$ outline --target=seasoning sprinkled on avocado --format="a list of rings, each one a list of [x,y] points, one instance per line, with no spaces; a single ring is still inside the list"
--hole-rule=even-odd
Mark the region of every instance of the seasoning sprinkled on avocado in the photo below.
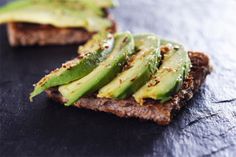
[[[43,78],[36,84],[35,89],[31,94],[31,98],[52,87],[56,87],[67,107],[79,100],[83,97],[87,97],[91,94],[97,98],[114,99],[128,99],[133,97],[136,102],[142,106],[147,98],[162,103],[169,100],[179,91],[182,86],[183,81],[187,78],[191,67],[191,62],[187,52],[182,45],[160,38],[153,34],[143,34],[133,35],[128,32],[115,34],[114,36],[108,33],[105,33],[97,35],[83,46],[79,48],[79,56],[75,59],[64,64],[62,66]]]
[[[64,104],[68,106],[72,104],[83,96],[89,93],[94,92],[98,90],[105,85],[114,79],[118,73],[122,70],[122,68],[126,62],[128,57],[134,53],[134,42],[133,37],[130,33],[126,32],[128,33],[123,33],[115,35],[115,40],[114,47],[110,55],[104,61],[99,64],[99,66],[86,76],[82,78],[67,85],[60,86],[58,90],[66,100],[68,101]]]
[[[155,75],[147,84],[142,87],[133,95],[135,99],[138,103],[143,103],[145,98],[149,98],[163,102],[168,101],[171,97],[174,94],[179,90],[182,84],[186,74],[189,72],[187,67],[191,64],[189,59],[188,54],[184,49],[180,49],[176,51],[171,55],[166,58],[164,57],[163,63],[162,64],[159,69]]]
[[[130,60],[129,67],[131,67],[127,69],[121,73],[113,80],[110,83],[99,90],[98,97],[113,98],[118,99],[122,99],[126,98],[132,94],[136,91],[148,81],[153,73],[155,72],[159,64],[161,56],[160,53],[160,40],[157,36],[150,34],[143,34],[141,35],[135,35],[134,37],[135,45],[135,49],[138,50],[137,54],[134,54],[131,61]]]
[[[66,84],[77,79],[79,79],[85,76],[89,73],[102,61],[106,58],[106,57],[112,50],[114,42],[114,36],[109,33],[104,33],[99,33],[93,36],[93,37],[90,41],[80,48],[80,54],[84,57],[76,58],[63,64],[62,67],[53,71],[49,74],[42,78],[36,85],[34,90],[30,95],[30,96],[31,101],[33,97],[39,94],[48,88],[60,85]],[[103,45],[109,45],[108,48],[101,48],[105,46]]]

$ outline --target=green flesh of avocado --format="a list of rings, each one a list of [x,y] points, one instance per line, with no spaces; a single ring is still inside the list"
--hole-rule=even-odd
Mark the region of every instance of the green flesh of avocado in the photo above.
[[[90,1],[82,0],[70,0],[66,1],[62,0],[18,0],[10,3],[5,6],[0,8],[0,23],[15,22],[25,22],[43,24],[49,24],[58,27],[81,27],[91,32],[96,32],[100,31],[105,30],[113,24],[108,19],[103,17],[104,13],[101,7],[111,6],[112,8],[113,4],[111,0],[104,1],[103,3],[99,0],[97,4],[95,1],[97,0]]]
[[[149,98],[160,101],[162,103],[169,100],[181,87],[184,79],[187,77],[191,67],[191,62],[187,52],[185,51],[183,46],[177,43],[161,39],[151,34],[142,34],[133,36],[129,33],[124,33],[116,34],[115,37],[107,33],[101,33],[96,35],[84,46],[79,48],[80,57],[79,57],[64,64],[61,68],[54,71],[47,75],[38,82],[30,96],[31,99],[45,90],[51,87],[55,87],[59,86],[58,90],[66,101],[64,105],[69,106],[82,97],[98,91],[98,97],[117,99],[124,99],[132,95],[139,104],[143,104],[145,99]],[[162,56],[162,60],[161,62],[160,49]],[[128,62],[128,66],[124,67],[124,66]],[[158,67],[160,63],[162,63],[159,68]]]
[[[82,3],[84,3],[89,6],[93,7],[95,6],[101,8],[112,8],[118,6],[118,1],[116,0],[70,0],[72,1],[76,1]]]
[[[30,95],[30,96],[31,101],[33,97],[39,94],[48,88],[60,85],[66,84],[70,82],[81,78],[85,76],[89,73],[96,67],[97,67],[99,63],[105,59],[106,57],[112,50],[114,42],[114,36],[109,33],[99,33],[95,35],[94,35],[92,39],[84,45],[85,46],[80,47],[80,58],[77,58],[65,63],[61,68],[57,69],[44,77],[37,83],[35,87],[33,92]]]
[[[59,91],[62,95],[67,101],[64,105],[68,106],[72,104],[77,100],[78,100],[83,96],[85,95],[96,91],[108,83],[122,70],[123,66],[126,62],[128,57],[134,52],[134,43],[132,35],[129,33],[120,33],[122,34],[117,34],[115,37],[115,42],[114,47],[111,53],[107,58],[107,59],[100,63],[98,67],[96,68],[90,73],[81,79],[78,80],[66,85],[60,86],[58,89]]]
[[[143,99],[147,98],[151,98],[155,100],[159,100],[162,102],[168,101],[171,97],[174,94],[179,90],[183,82],[183,80],[187,75],[189,71],[190,68],[189,68],[191,64],[189,59],[188,54],[183,48],[180,48],[173,53],[173,50],[171,56],[167,56],[167,58],[164,57],[163,63],[162,64],[157,72],[149,82],[147,83],[142,87],[133,95],[136,101],[141,104],[143,103]]]
[[[138,35],[134,36],[135,45],[135,49],[139,52],[133,56],[132,60],[129,64],[129,68],[121,73],[113,80],[110,83],[99,90],[98,97],[100,97],[122,99],[126,98],[135,92],[149,80],[151,76],[156,70],[159,64],[161,56],[160,53],[160,39],[159,39],[154,35],[148,34],[144,34],[142,35]]]

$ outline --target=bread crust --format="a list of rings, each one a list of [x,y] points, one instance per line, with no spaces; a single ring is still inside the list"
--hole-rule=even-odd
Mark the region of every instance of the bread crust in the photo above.
[[[176,94],[175,94],[171,100],[162,104],[160,102],[152,100],[147,100],[144,105],[137,104],[133,98],[131,98],[124,100],[117,100],[101,98],[97,98],[92,96],[86,98],[82,98],[73,105],[77,107],[110,113],[120,117],[132,118],[130,117],[138,118],[144,120],[150,120],[155,122],[161,125],[166,125],[170,123],[174,114],[187,104],[187,101],[192,98],[194,94],[200,87],[204,82],[207,75],[210,73],[211,69],[208,56],[203,53],[197,52],[189,52],[189,56],[191,60],[192,64],[191,70],[187,79],[185,79],[180,91]],[[52,88],[46,91],[48,97],[62,104],[64,101],[62,97],[56,88]]]

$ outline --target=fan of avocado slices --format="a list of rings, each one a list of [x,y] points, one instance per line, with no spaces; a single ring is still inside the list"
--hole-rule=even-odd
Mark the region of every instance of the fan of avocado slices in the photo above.
[[[114,37],[111,33],[102,32],[93,36],[91,40],[88,41],[85,45],[80,47],[79,56],[76,58],[63,64],[60,68],[56,69],[44,77],[36,84],[35,85],[35,90],[30,94],[30,98],[32,102],[33,97],[39,94],[45,90],[51,87],[62,85],[81,78],[85,76],[91,72],[95,67],[97,67],[100,62],[104,60],[109,53],[111,53],[114,43]]]
[[[90,32],[96,32],[108,29],[112,25],[111,21],[105,17],[104,9],[105,9],[117,6],[119,4],[114,0],[16,0],[11,2],[0,8],[0,23],[17,22],[21,22],[41,24],[48,24],[52,25],[56,27],[72,27],[77,28],[79,27],[84,28]]]
[[[72,105],[81,98],[92,94],[97,96],[97,98],[103,98],[120,100],[132,97],[138,104],[143,105],[146,99],[151,99],[156,100],[162,103],[171,99],[173,95],[177,93],[180,89],[184,80],[188,75],[190,70],[191,64],[188,53],[181,44],[163,39],[153,34],[136,34],[134,35],[128,32],[118,33],[114,35],[105,33],[101,33],[95,37],[83,46],[79,48],[79,54],[87,57],[77,57],[75,63],[71,60],[73,66],[68,68],[63,66],[47,75],[37,83],[34,90],[31,94],[31,99],[45,90],[46,90],[56,86],[62,97],[66,100],[65,105],[68,106]]]

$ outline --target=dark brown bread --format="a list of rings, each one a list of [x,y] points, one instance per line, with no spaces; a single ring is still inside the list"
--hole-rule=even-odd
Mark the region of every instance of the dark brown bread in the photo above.
[[[9,42],[10,42],[11,46],[17,46],[38,45],[57,45],[74,44],[78,44],[83,43],[90,39],[91,38],[93,34],[98,33],[96,32],[88,32],[86,29],[82,28],[57,28],[50,25],[44,25],[28,23],[16,23],[12,22],[14,23],[8,23],[7,26]],[[108,31],[112,33],[115,33],[117,28],[116,23],[108,12],[106,10],[107,16],[107,18],[112,21],[112,27],[107,30]]]
[[[188,52],[192,63],[192,67],[190,73],[188,77],[184,82],[180,91],[169,101],[163,104],[162,104],[157,101],[147,100],[143,106],[136,103],[133,98],[125,100],[114,100],[94,97],[82,98],[74,104],[76,107],[89,109],[97,111],[101,111],[114,114],[120,117],[132,117],[139,118],[145,120],[151,120],[161,125],[166,125],[170,123],[173,116],[175,112],[179,110],[184,106],[185,106],[187,101],[192,98],[194,93],[198,90],[208,74],[209,74],[211,69],[209,63],[209,58],[205,54],[198,52]],[[47,91],[48,96],[59,103],[63,103],[63,99],[57,90],[57,88],[54,88]]]

